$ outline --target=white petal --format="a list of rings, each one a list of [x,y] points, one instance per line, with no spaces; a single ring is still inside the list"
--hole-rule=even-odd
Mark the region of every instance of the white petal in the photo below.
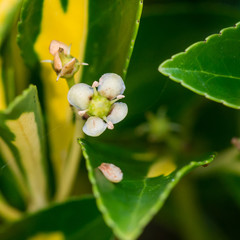
[[[123,93],[125,89],[125,85],[121,77],[118,75],[114,73],[109,73],[102,75],[102,76],[99,80],[99,85],[98,90],[101,95],[106,97],[110,99],[112,99]]]
[[[71,87],[68,93],[68,100],[70,104],[82,110],[88,109],[87,108],[88,106],[91,98],[93,95],[93,87],[92,89],[89,85],[82,83],[78,83],[80,84],[75,84],[75,85]]]
[[[59,49],[59,48],[63,48],[64,49],[64,53],[67,54],[68,50],[69,47],[65,44],[59,41],[53,40],[52,40],[50,44],[49,49],[50,54],[52,54],[54,56],[57,52]]]
[[[118,102],[113,104],[113,108],[111,112],[107,117],[107,120],[113,123],[114,124],[115,124],[123,120],[126,116],[128,112],[128,109],[127,104],[120,102]]]
[[[116,166],[113,164],[105,163],[103,163],[98,167],[107,179],[112,182],[116,183],[120,182],[123,178],[123,174],[120,168]]]
[[[101,118],[97,117],[89,117],[86,122],[84,126],[83,127],[83,132],[86,134],[90,136],[96,137],[100,135],[106,130],[107,126],[107,125]]]

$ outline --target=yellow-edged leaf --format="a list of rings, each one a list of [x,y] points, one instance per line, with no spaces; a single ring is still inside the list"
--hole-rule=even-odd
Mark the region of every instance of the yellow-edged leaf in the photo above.
[[[7,120],[6,124],[9,130],[15,135],[15,139],[11,142],[18,150],[21,160],[22,165],[26,175],[27,181],[29,183],[29,187],[33,197],[34,207],[41,207],[46,204],[46,200],[44,196],[46,196],[46,180],[44,175],[42,174],[44,171],[42,168],[41,159],[42,155],[41,154],[41,150],[36,120],[33,112],[25,113],[21,114],[19,118],[12,120]]]
[[[36,87],[31,86],[31,87],[13,101],[5,111],[0,112],[0,138],[1,136],[0,146],[1,154],[16,180],[18,181],[20,189],[23,195],[29,210],[35,210],[44,207],[47,202],[46,163],[45,146],[44,141],[45,139],[43,125]]]

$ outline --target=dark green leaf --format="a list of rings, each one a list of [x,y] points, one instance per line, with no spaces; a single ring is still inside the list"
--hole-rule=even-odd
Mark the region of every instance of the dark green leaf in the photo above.
[[[195,3],[190,4],[175,4],[155,5],[151,7],[144,6],[143,14],[138,34],[126,80],[126,101],[129,107],[128,118],[124,120],[123,124],[131,122],[133,126],[143,118],[144,112],[157,109],[160,105],[167,106],[168,114],[175,118],[186,109],[186,105],[193,102],[195,97],[193,93],[171,81],[165,81],[168,79],[164,76],[161,76],[157,70],[159,63],[163,61],[175,52],[178,52],[195,42],[204,37],[215,32],[220,28],[234,24],[240,17],[240,11],[235,8],[226,8],[226,6],[211,4],[200,5]],[[181,99],[181,101],[176,101],[176,99]]]
[[[235,25],[237,26],[222,30],[220,34],[213,35],[209,37],[203,42],[198,42],[190,47],[183,53],[178,54],[172,57],[172,59],[165,62],[159,67],[159,71],[165,75],[169,76],[171,79],[180,83],[185,87],[212,100],[222,103],[227,106],[239,109],[240,107],[240,85],[239,81],[240,77],[240,50],[239,52],[240,45],[239,41],[240,35],[240,24]]]
[[[161,207],[172,189],[183,176],[194,168],[210,163],[213,159],[213,155],[202,160],[184,163],[179,161],[171,173],[164,175],[159,175],[155,177],[149,177],[150,167],[153,166],[153,161],[143,162],[135,160],[136,153],[128,151],[125,149],[97,143],[91,143],[85,140],[81,140],[80,143],[82,147],[84,155],[86,159],[89,172],[89,177],[93,185],[93,190],[100,210],[103,214],[105,221],[113,230],[116,235],[121,239],[136,239],[141,232],[143,227],[148,223]],[[107,180],[97,168],[102,163],[111,163],[119,167],[123,173],[123,180],[119,183],[115,184]]]
[[[91,83],[95,80],[98,80],[101,75],[108,72],[113,72],[125,76],[127,71],[128,66],[138,30],[142,8],[142,0],[123,1],[119,0],[113,1],[109,0],[99,1],[89,0],[89,25],[86,53],[84,59],[85,62],[89,63],[89,67],[85,68],[84,69],[82,78],[84,82]]]
[[[91,198],[86,199],[74,199],[64,203],[53,206],[49,208],[28,216],[19,221],[4,227],[0,229],[0,240],[16,240],[36,239],[43,234],[50,239],[51,235],[56,237],[51,239],[62,240],[106,240],[111,239],[112,235],[111,231],[105,225],[101,215],[96,207],[95,200]]]

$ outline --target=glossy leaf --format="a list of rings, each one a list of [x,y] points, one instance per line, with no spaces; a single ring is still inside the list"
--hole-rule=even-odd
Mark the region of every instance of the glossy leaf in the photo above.
[[[86,0],[69,0],[35,1],[25,0],[22,10],[21,19],[19,26],[19,43],[25,62],[32,66],[36,66],[39,60],[52,59],[52,57],[48,51],[49,45],[52,39],[61,41],[67,44],[72,44],[71,54],[80,60],[89,63],[89,67],[85,67],[82,78],[82,68],[76,78],[89,83],[99,79],[103,73],[108,72],[125,73],[126,71],[135,40],[142,7],[142,1],[138,0],[130,1],[114,1],[106,0],[102,1]],[[63,175],[66,171],[68,163],[74,162],[78,165],[79,153],[79,149],[74,136],[74,142],[72,139],[74,132],[74,125],[72,119],[72,112],[67,101],[67,95],[68,87],[65,80],[61,79],[56,83],[56,74],[52,69],[52,65],[44,62],[41,66],[41,76],[43,83],[47,119],[51,150],[50,154],[54,165],[58,185],[63,185]],[[64,190],[58,193],[58,198],[62,199],[69,193]],[[67,176],[75,177],[77,167],[73,167],[74,171]],[[76,128],[76,137],[80,137],[81,133]],[[67,155],[70,147],[74,153]],[[72,155],[76,159],[69,159]],[[70,187],[63,187],[69,191]],[[29,29],[34,29],[30,33]]]
[[[213,160],[213,156],[206,157],[205,159],[198,161],[185,162],[180,161],[175,163],[170,158],[158,160],[156,156],[145,161],[136,161],[144,158],[144,153],[143,155],[128,151],[122,148],[90,142],[82,139],[80,142],[86,160],[89,173],[89,178],[93,185],[93,191],[96,198],[98,206],[103,215],[106,222],[113,230],[116,235],[121,239],[136,239],[141,232],[143,227],[148,223],[161,207],[172,189],[183,176],[190,171],[195,168],[209,163]],[[119,183],[113,183],[107,180],[98,169],[102,162],[111,163],[119,167],[123,173],[123,180]],[[150,160],[156,160],[154,162]]]
[[[220,34],[213,35],[209,37],[203,42],[199,42],[191,46],[183,53],[178,54],[172,57],[172,59],[165,62],[159,67],[159,71],[165,75],[169,76],[173,80],[180,83],[185,87],[212,100],[222,103],[227,106],[239,109],[240,107],[240,86],[239,82],[240,76],[240,61],[239,63],[240,53],[239,49],[240,45],[239,41],[240,33],[240,24],[238,24],[234,27],[223,29]]]
[[[43,123],[41,113],[40,105],[38,101],[37,88],[31,85],[23,94],[15,99],[5,111],[0,112],[0,144],[1,154],[7,164],[14,175],[19,185],[19,187],[28,205],[29,209],[36,209],[45,205],[47,200],[46,179],[46,167],[45,165],[46,161]]]
[[[60,240],[77,240],[81,239],[88,240],[108,240],[112,239],[112,233],[105,225],[101,215],[96,207],[95,200],[91,198],[84,199],[74,199],[59,205],[55,205],[34,214],[26,217],[19,221],[1,228],[0,231],[0,240],[35,240],[39,239]]]
[[[123,100],[128,103],[129,111],[127,117],[124,121],[117,125],[115,130],[108,134],[110,138],[115,134],[119,136],[126,129],[126,125],[133,127],[145,120],[143,115],[147,111],[151,111],[156,112],[160,105],[167,107],[167,112],[169,116],[175,120],[179,121],[179,115],[183,114],[187,110],[189,105],[193,105],[197,98],[200,99],[200,97],[184,88],[160,74],[157,69],[160,63],[173,54],[180,51],[200,39],[217,31],[225,26],[231,26],[239,20],[240,13],[237,8],[230,8],[226,9],[226,6],[221,6],[218,4],[209,4],[199,5],[195,3],[181,4],[181,8],[178,4],[170,4],[147,6],[147,1],[144,7],[139,30],[133,53],[126,78],[126,99]],[[129,128],[126,134],[129,135]],[[181,99],[181,101],[176,101],[176,99]],[[104,134],[106,137],[107,131]]]
[[[84,61],[89,63],[89,67],[83,69],[82,81],[92,85],[93,80],[98,80],[102,74],[112,72],[119,74],[124,78],[125,77],[130,60],[134,45],[140,21],[143,3],[143,0],[137,0],[125,1],[117,0],[113,1],[109,0],[99,1],[89,0],[89,14],[88,33]]]

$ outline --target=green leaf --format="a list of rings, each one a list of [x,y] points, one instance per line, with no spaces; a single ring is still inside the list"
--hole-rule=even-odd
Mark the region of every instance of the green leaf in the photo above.
[[[40,106],[38,99],[37,90],[35,86],[30,86],[23,94],[15,99],[5,111],[0,112],[0,147],[2,156],[14,175],[19,185],[20,190],[24,196],[29,208],[33,210],[44,206],[47,202],[46,175],[46,165],[45,142],[43,123]]]
[[[234,27],[223,29],[220,34],[213,35],[209,37],[203,42],[199,42],[191,46],[183,53],[178,54],[172,57],[172,59],[166,61],[160,65],[159,70],[163,74],[168,76],[173,80],[180,83],[185,87],[209,99],[222,103],[226,106],[239,109],[240,107],[240,85],[239,81],[240,77],[240,61],[239,63],[240,53],[239,49],[240,45],[239,43],[240,31],[240,22]]]
[[[93,191],[96,198],[98,206],[103,215],[106,222],[113,230],[116,235],[121,239],[136,239],[141,232],[143,228],[157,212],[161,207],[172,189],[184,175],[196,167],[208,164],[213,160],[213,155],[198,161],[184,162],[173,163],[170,159],[153,162],[148,160],[147,162],[137,161],[142,156],[122,148],[96,143],[91,143],[85,140],[80,140],[84,155],[87,162],[87,166],[89,173],[89,178],[93,185]],[[97,168],[103,162],[108,163],[112,163],[120,168],[123,173],[123,180],[119,183],[115,184],[107,180]],[[154,160],[154,158],[149,160]]]
[[[112,233],[105,225],[101,215],[97,209],[94,198],[88,198],[84,199],[74,199],[62,204],[55,205],[34,214],[27,216],[21,220],[12,224],[6,226],[0,229],[0,240],[33,240],[37,239],[60,240],[77,240],[81,239],[88,240],[107,240],[112,238]],[[46,238],[40,238],[40,236],[44,237]]]
[[[89,0],[89,16],[88,35],[85,53],[84,61],[89,63],[89,67],[84,68],[83,71],[82,81],[92,84],[93,80],[98,80],[103,73],[113,72],[125,77],[130,60],[138,29],[142,10],[143,2],[142,0],[125,1],[118,0],[114,1],[107,0],[101,1],[94,1]]]
[[[144,6],[143,13],[139,30],[133,53],[129,67],[126,82],[126,101],[129,108],[129,112],[127,117],[120,125],[116,125],[116,130],[121,128],[121,133],[130,123],[133,128],[144,119],[144,113],[147,111],[154,111],[161,106],[167,107],[167,113],[176,119],[185,111],[187,111],[189,105],[193,104],[196,98],[200,99],[200,97],[184,88],[172,81],[170,81],[164,76],[159,74],[157,70],[160,63],[176,52],[178,52],[195,42],[217,31],[225,26],[230,26],[238,21],[240,14],[238,8],[232,8],[215,4],[198,4],[194,3],[170,4],[156,4],[152,6]],[[114,130],[111,135],[117,133]],[[176,101],[176,99],[181,99],[181,101]]]
[[[0,175],[0,190],[2,194],[6,200],[8,204],[14,207],[19,209],[24,210],[25,206],[19,187],[18,182],[17,184],[16,179],[8,165],[2,158],[1,155],[0,155],[0,170],[1,168]],[[1,147],[0,149],[0,154],[1,154]]]

